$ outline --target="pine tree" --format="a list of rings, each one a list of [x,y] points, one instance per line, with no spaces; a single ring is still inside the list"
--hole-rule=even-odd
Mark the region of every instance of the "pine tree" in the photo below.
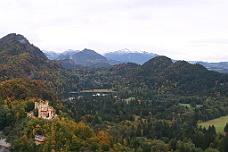
[[[228,124],[227,122],[224,128],[224,132],[226,132],[227,134],[228,130]]]

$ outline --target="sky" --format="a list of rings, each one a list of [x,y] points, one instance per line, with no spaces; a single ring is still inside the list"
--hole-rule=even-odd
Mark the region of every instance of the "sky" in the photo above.
[[[1,38],[10,33],[15,33],[24,35],[30,42],[42,50],[60,52],[70,49],[77,50],[82,50],[86,48],[92,49],[101,54],[121,50],[126,48],[132,51],[144,51],[161,55],[165,55],[173,59],[179,60],[217,62],[228,61],[228,0],[0,0],[0,36]]]

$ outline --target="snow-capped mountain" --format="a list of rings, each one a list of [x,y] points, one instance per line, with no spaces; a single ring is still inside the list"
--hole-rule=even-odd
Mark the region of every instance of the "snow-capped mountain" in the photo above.
[[[106,53],[105,52],[104,56],[109,59],[118,61],[123,63],[126,62],[131,62],[139,64],[142,64],[154,57],[158,55],[156,54],[150,53],[143,51],[132,51],[128,49],[124,48],[126,49],[119,50],[114,52]]]

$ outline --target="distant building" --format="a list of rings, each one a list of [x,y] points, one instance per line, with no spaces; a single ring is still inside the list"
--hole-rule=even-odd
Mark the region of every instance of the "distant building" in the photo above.
[[[107,96],[107,95],[116,93],[117,92],[111,89],[93,89],[91,90],[82,90],[78,92],[70,92],[70,94],[80,97],[80,98],[84,96],[89,96],[98,97],[102,97]]]
[[[38,117],[40,117],[44,119],[53,119],[55,117],[54,114],[53,107],[52,107],[48,105],[48,101],[44,101],[42,100],[39,102],[35,102],[35,109],[38,109]]]

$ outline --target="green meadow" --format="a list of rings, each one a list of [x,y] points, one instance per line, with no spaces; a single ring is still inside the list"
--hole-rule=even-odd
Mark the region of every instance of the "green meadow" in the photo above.
[[[227,122],[228,124],[228,115],[226,116],[225,116],[218,118],[208,121],[197,124],[200,125],[200,126],[208,128],[210,126],[214,125],[216,129],[216,133],[217,132],[221,133],[224,132],[224,128],[226,124]]]

